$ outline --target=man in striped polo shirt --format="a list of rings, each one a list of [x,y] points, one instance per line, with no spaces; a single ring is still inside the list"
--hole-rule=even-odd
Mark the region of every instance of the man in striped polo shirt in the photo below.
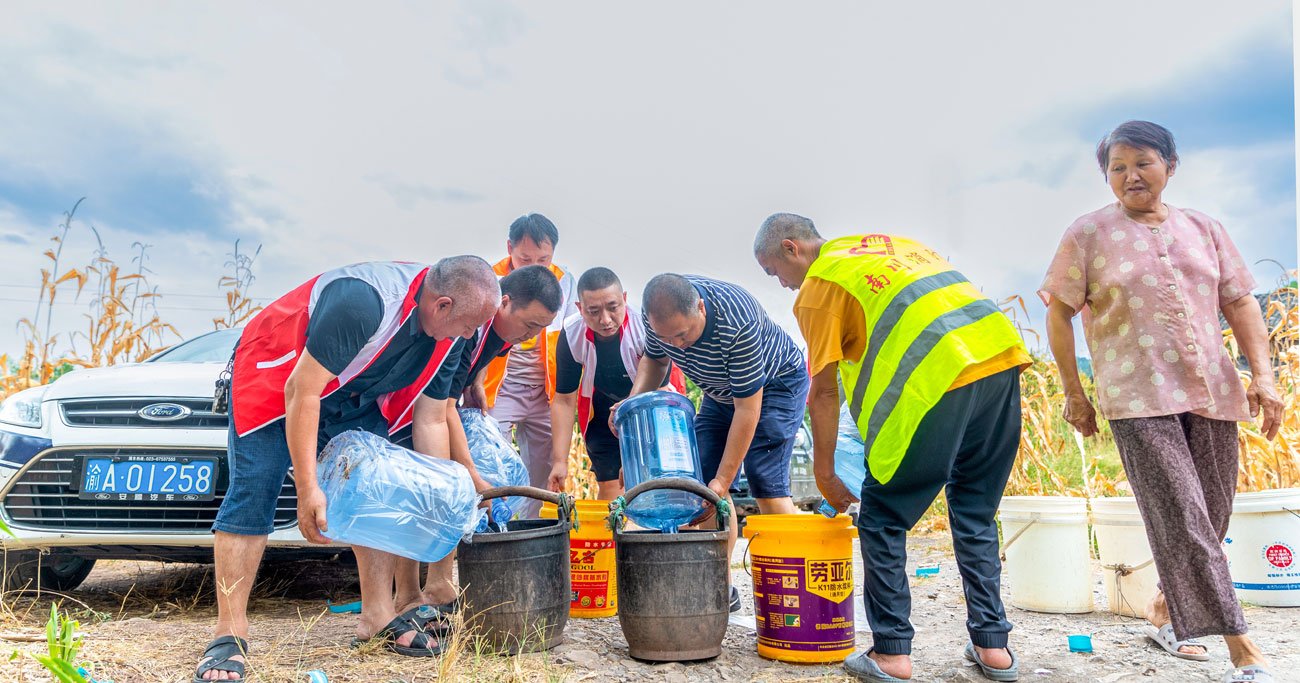
[[[729,499],[742,465],[755,498],[763,514],[793,514],[789,473],[793,444],[803,419],[809,383],[804,358],[788,334],[775,324],[754,297],[737,285],[695,275],[660,274],[647,283],[642,297],[646,328],[646,352],[641,361],[632,396],[660,387],[672,361],[705,393],[695,423],[704,481],[716,494]],[[739,609],[739,595],[731,588],[732,611]],[[736,525],[733,518],[729,549],[735,545]]]

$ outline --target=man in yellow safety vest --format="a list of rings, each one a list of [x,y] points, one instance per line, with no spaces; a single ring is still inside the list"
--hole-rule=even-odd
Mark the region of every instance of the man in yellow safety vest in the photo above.
[[[861,680],[885,682],[911,679],[910,597],[905,569],[906,535],[946,486],[955,555],[967,597],[969,643],[964,652],[990,680],[1017,680],[1019,663],[1008,647],[1009,624],[1000,596],[999,542],[995,514],[1019,446],[1021,419],[1019,373],[1031,360],[1016,329],[999,308],[933,250],[898,235],[870,234],[825,240],[809,219],[792,214],[774,214],[761,225],[753,250],[761,267],[785,287],[799,291],[793,310],[808,347],[815,477],[824,496],[840,512],[861,497],[858,525],[864,565],[865,604],[873,635],[873,648],[848,658],[845,669]],[[839,382],[864,441],[867,474],[860,491],[850,491],[835,473],[834,458],[840,402]]]

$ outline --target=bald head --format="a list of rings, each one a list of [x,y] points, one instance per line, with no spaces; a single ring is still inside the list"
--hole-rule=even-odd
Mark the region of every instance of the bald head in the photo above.
[[[430,268],[424,281],[419,304],[420,325],[427,335],[440,339],[457,336],[468,338],[494,315],[500,303],[500,290],[495,273],[486,261],[476,256],[462,255],[441,259]]]
[[[664,273],[654,277],[645,286],[642,299],[647,321],[652,331],[660,341],[678,348],[688,348],[699,339],[707,322],[703,300],[693,284],[680,274]]]
[[[431,267],[425,281],[426,291],[451,298],[455,304],[452,311],[459,312],[463,307],[478,308],[485,302],[499,300],[500,292],[497,278],[491,266],[481,257],[470,255],[461,255],[441,259]]]

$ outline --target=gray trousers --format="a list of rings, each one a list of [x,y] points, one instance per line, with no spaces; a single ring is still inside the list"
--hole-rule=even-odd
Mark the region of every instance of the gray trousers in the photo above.
[[[1114,420],[1109,422],[1126,472],[1142,516],[1176,637],[1182,639],[1214,635],[1242,635],[1248,630],[1233,585],[1222,543],[1227,533],[1238,475],[1239,455],[1236,423],[1184,413],[1176,415]]]
[[[549,400],[544,386],[532,386],[515,383],[507,379],[503,382],[490,415],[497,421],[502,433],[508,441],[514,436],[529,472],[531,486],[546,490],[551,466],[552,435]],[[542,501],[530,500],[519,510],[519,518],[524,519],[538,518]]]

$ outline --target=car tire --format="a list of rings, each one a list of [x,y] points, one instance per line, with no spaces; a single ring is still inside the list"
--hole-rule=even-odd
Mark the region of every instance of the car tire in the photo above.
[[[6,590],[51,591],[62,592],[73,590],[85,580],[96,564],[96,560],[68,554],[50,553],[42,556],[40,551],[29,550],[27,551],[9,551],[5,558],[5,568],[6,574],[4,584]]]

